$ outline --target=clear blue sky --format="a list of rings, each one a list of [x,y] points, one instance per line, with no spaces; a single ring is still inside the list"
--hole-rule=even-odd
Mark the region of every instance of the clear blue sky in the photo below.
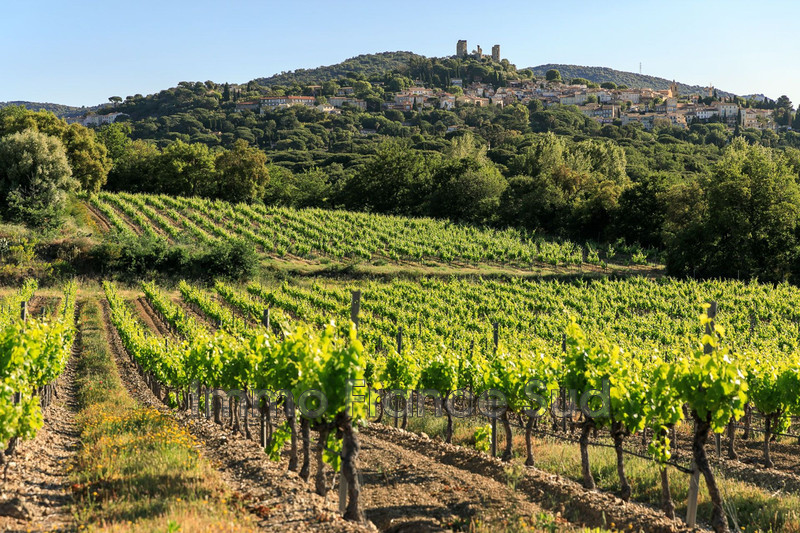
[[[493,44],[501,44],[502,55],[521,68],[547,63],[571,63],[637,71],[642,61],[643,72],[692,84],[709,85],[740,94],[760,92],[774,98],[787,93],[796,105],[800,102],[800,3],[789,0],[769,0],[762,2],[724,1],[598,1],[440,2],[402,0],[395,3],[383,1],[316,1],[293,2],[146,0],[136,2],[11,0],[3,2],[0,38],[0,101],[25,100],[88,106],[103,102],[113,95],[148,94],[187,81],[243,82],[283,71],[331,64],[362,53],[405,50],[432,56],[453,55],[457,39],[467,39],[471,50],[478,43],[488,52]]]

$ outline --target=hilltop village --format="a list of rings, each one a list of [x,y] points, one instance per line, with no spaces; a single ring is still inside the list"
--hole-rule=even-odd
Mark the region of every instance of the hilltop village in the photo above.
[[[411,111],[426,108],[454,109],[458,106],[504,106],[540,102],[543,109],[558,105],[574,105],[585,115],[602,124],[626,125],[639,122],[647,131],[659,125],[669,125],[685,128],[694,123],[717,122],[736,128],[778,131],[778,127],[772,110],[741,106],[735,97],[718,97],[714,87],[708,87],[704,93],[682,94],[674,81],[667,90],[618,86],[614,82],[594,83],[584,79],[563,80],[559,72],[554,70],[542,78],[508,80],[498,83],[474,79],[470,84],[461,78],[450,78],[451,86],[446,90],[433,87],[418,80],[416,85],[396,91],[384,90],[387,101],[382,103],[383,110]],[[357,96],[357,88],[350,86],[338,87],[334,95],[322,96],[323,85],[309,85],[304,87],[304,95],[285,95],[265,96],[255,100],[236,102],[236,111],[249,110],[258,113],[265,113],[281,107],[300,105],[314,108],[325,113],[336,113],[345,106],[367,110],[367,101]],[[454,58],[501,62],[500,45],[493,45],[491,55],[484,55],[479,45],[471,53],[467,52],[467,41],[459,40]],[[755,101],[764,101],[762,96]]]

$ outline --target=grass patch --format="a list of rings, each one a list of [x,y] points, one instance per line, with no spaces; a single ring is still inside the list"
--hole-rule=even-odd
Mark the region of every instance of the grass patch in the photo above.
[[[218,473],[199,452],[200,444],[171,417],[151,408],[141,406],[131,398],[123,386],[109,350],[98,301],[93,299],[83,305],[80,316],[81,348],[78,360],[77,398],[80,410],[76,418],[81,437],[82,448],[70,470],[72,489],[76,501],[75,516],[80,529],[122,531],[253,531],[249,517],[234,504]]]

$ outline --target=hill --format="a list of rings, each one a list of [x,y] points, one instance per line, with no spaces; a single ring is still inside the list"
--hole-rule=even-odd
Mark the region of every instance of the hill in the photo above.
[[[96,107],[78,107],[52,103],[46,103],[23,101],[11,101],[7,102],[0,102],[0,109],[9,106],[15,105],[22,106],[29,110],[36,111],[45,110],[53,113],[60,118],[79,116],[84,114],[88,111],[94,110]]]
[[[412,58],[423,57],[411,52],[397,51],[371,54],[362,54],[337,64],[309,69],[298,69],[293,71],[285,72],[268,77],[254,80],[261,85],[282,85],[319,83],[355,74],[362,74],[367,77],[371,75],[397,70],[403,71],[407,69]]]
[[[538,78],[544,76],[548,70],[555,69],[559,71],[563,79],[568,80],[575,78],[584,78],[595,83],[612,82],[634,88],[648,87],[657,90],[667,90],[672,80],[664,78],[617,70],[606,67],[596,67],[560,64],[546,64],[530,68]],[[681,94],[689,94],[696,93],[705,94],[707,88],[696,85],[690,85],[678,82],[679,89]],[[734,96],[733,93],[718,90],[719,96]]]

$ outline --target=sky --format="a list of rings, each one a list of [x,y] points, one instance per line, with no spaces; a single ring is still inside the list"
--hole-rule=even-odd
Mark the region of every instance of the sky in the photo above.
[[[454,56],[456,40],[467,39],[470,51],[479,43],[488,54],[493,44],[501,44],[501,55],[521,68],[551,63],[603,66],[628,71],[648,74],[703,86],[710,85],[739,94],[763,93],[774,99],[783,94],[800,104],[800,1],[768,0],[760,2],[695,0],[664,2],[618,0],[611,3],[592,1],[416,1],[267,1],[141,0],[136,2],[40,0],[0,0],[0,102],[19,100],[89,106],[107,102],[110,96],[146,95],[188,81],[244,82],[284,71],[333,64],[358,54],[403,50],[430,56]]]

